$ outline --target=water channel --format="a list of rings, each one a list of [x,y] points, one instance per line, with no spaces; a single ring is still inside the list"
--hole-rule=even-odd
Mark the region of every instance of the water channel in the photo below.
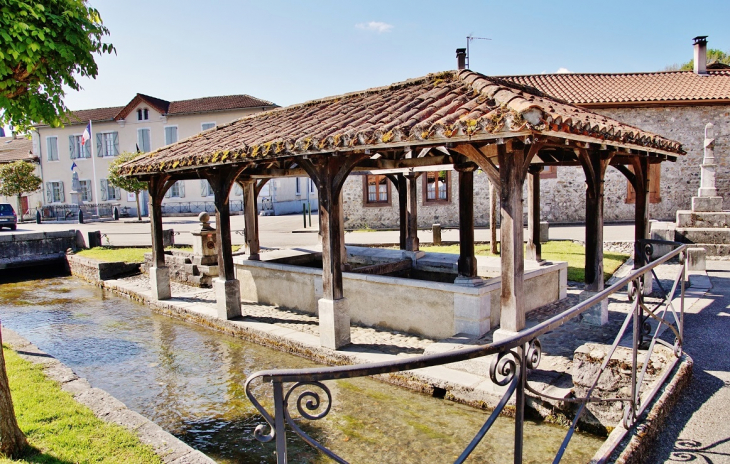
[[[253,438],[253,429],[263,421],[245,396],[243,384],[248,374],[262,369],[315,366],[312,362],[253,344],[204,328],[153,313],[148,307],[99,289],[73,277],[54,277],[0,284],[0,316],[3,325],[15,330],[45,351],[56,357],[96,387],[104,389],[127,405],[194,447],[222,463],[248,463],[275,462],[273,444],[261,444]],[[328,382],[333,394],[333,410],[323,421],[305,422],[306,430],[343,457],[355,463],[437,463],[453,461],[483,423],[488,413],[447,401],[415,393],[366,378]],[[544,423],[528,422],[525,427],[525,463],[550,463],[565,433],[564,429]],[[513,420],[501,417],[472,456],[471,462],[512,462]],[[572,440],[563,463],[587,463],[601,444],[603,439],[578,433]],[[291,433],[289,439],[289,462],[328,462]],[[257,397],[266,396],[271,388],[260,385]]]

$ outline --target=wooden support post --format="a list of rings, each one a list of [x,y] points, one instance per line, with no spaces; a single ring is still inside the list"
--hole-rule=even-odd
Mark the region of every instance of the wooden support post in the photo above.
[[[160,175],[151,177],[148,184],[153,259],[154,266],[149,270],[152,296],[158,300],[162,300],[171,298],[171,291],[169,270],[166,266],[165,259],[163,239],[162,211],[161,204],[165,193],[172,184],[167,175]]]
[[[233,185],[243,168],[230,168],[225,170],[221,169],[206,172],[205,175],[214,193],[214,202],[216,210],[216,225],[217,231],[216,235],[218,258],[218,276],[213,283],[216,296],[218,318],[229,319],[241,316],[240,282],[235,279],[235,270],[233,265],[229,199],[230,192]]]
[[[506,145],[498,145],[500,181],[501,227],[500,241],[501,245],[501,305],[500,330],[507,332],[518,332],[525,327],[523,280],[524,274],[523,227],[523,200],[522,196],[524,180],[524,176],[522,172],[525,155],[524,150],[518,149],[508,153]]]
[[[474,236],[474,203],[473,199],[474,191],[474,171],[477,166],[470,163],[466,165],[454,166],[459,173],[459,221],[460,255],[458,261],[458,275],[457,282],[462,278],[473,279],[477,277],[477,263],[475,255]]]
[[[528,170],[528,239],[526,249],[526,258],[531,260],[542,261],[541,254],[540,229],[540,175],[541,167],[531,166]]]
[[[406,246],[406,250],[410,252],[415,252],[419,251],[419,240],[417,235],[418,229],[418,224],[417,211],[418,207],[417,184],[418,174],[412,172],[404,176],[406,177],[407,183],[407,223]]]
[[[407,246],[408,224],[408,208],[407,181],[403,174],[389,174],[388,177],[392,183],[398,194],[399,218],[399,246],[401,250],[406,250]]]
[[[258,220],[257,195],[256,180],[250,179],[241,182],[243,189],[244,220],[245,224],[245,242],[249,260],[260,260],[260,255],[259,235]]]
[[[492,254],[497,255],[499,251],[497,244],[498,243],[497,236],[497,215],[496,211],[497,199],[495,184],[490,179],[489,184],[489,190],[490,212],[490,250]]]
[[[649,219],[649,161],[647,157],[639,157],[637,154],[632,161],[636,181],[635,190],[636,194],[635,209],[635,235],[634,258],[634,268],[637,269],[647,264],[643,248],[638,241],[648,239],[650,234]],[[652,291],[652,285],[653,285],[651,273],[644,275],[644,293],[649,295]]]

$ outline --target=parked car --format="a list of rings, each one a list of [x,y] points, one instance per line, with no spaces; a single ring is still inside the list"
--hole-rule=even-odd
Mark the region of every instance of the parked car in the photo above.
[[[0,203],[0,229],[3,227],[7,227],[11,230],[16,230],[17,224],[17,217],[15,212],[13,208],[10,204],[6,203]]]

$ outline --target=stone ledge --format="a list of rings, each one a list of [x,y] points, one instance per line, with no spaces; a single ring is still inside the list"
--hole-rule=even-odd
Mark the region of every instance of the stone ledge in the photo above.
[[[140,263],[106,262],[74,255],[67,255],[66,259],[72,274],[93,283],[139,272],[140,267]]]
[[[104,421],[122,426],[138,436],[141,442],[151,446],[156,454],[166,463],[176,462],[194,464],[214,464],[215,462],[203,453],[192,448],[157,425],[135,412],[130,410],[121,402],[105,391],[100,389],[91,387],[85,379],[79,377],[69,368],[53,357],[44,352],[12,330],[3,327],[3,340],[24,359],[33,363],[43,365],[46,377],[59,383],[62,389],[72,394],[76,401],[92,410],[95,415]]]

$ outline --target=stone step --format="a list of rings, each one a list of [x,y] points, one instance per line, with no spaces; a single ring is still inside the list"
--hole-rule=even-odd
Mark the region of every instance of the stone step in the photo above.
[[[730,211],[716,212],[696,212],[685,210],[677,211],[676,222],[678,228],[725,228],[730,227]]]
[[[703,244],[726,244],[730,243],[730,228],[722,228],[697,227],[693,228],[676,228],[676,240],[684,243]]]
[[[700,247],[706,249],[706,256],[730,256],[730,244],[716,244],[700,243],[696,243],[691,246],[694,247]]]

